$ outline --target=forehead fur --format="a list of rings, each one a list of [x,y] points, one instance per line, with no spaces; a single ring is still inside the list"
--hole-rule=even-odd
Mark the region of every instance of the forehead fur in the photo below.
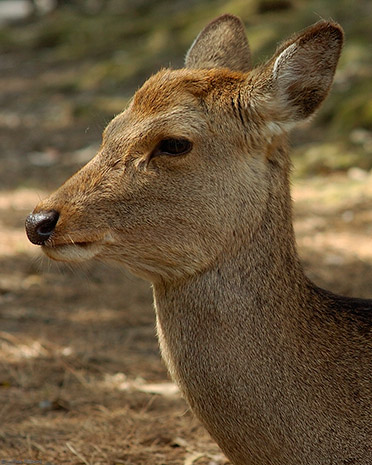
[[[226,69],[198,70],[180,69],[182,70],[174,70],[164,69],[153,76],[136,92],[133,102],[132,110],[151,115],[168,110],[176,105],[186,105],[190,104],[192,100],[203,100],[212,94],[219,97],[230,94],[241,83],[246,79],[246,75],[242,73],[230,71]]]

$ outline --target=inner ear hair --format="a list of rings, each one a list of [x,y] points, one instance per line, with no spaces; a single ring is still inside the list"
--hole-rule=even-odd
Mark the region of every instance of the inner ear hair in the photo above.
[[[342,47],[343,41],[343,30],[338,24],[330,21],[320,21],[284,43],[278,50],[270,62],[272,67],[272,78],[282,103],[291,114],[293,120],[302,120],[308,118],[320,105],[327,95],[332,84],[335,71]]]

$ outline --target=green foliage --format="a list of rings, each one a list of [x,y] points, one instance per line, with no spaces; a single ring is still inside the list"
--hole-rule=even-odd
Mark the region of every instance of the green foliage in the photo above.
[[[71,94],[90,93],[96,101],[87,106],[107,114],[120,106],[111,103],[116,97],[122,103],[147,76],[164,66],[182,67],[182,60],[189,45],[203,26],[216,15],[227,12],[239,15],[245,23],[256,63],[260,63],[272,54],[280,40],[321,18],[331,18],[341,23],[345,30],[347,40],[331,95],[315,120],[307,131],[308,143],[302,151],[301,173],[312,172],[325,172],[334,169],[345,169],[354,164],[361,167],[371,167],[372,153],[363,146],[356,146],[350,139],[350,132],[360,129],[372,131],[372,7],[370,0],[360,0],[352,5],[349,0],[177,0],[173,2],[166,0],[115,1],[97,2],[103,7],[94,14],[71,6],[58,9],[51,13],[23,24],[0,28],[0,48],[3,52],[20,50],[37,56],[38,63],[51,68],[65,66],[52,82],[46,83],[49,93],[55,92]],[[89,118],[89,112],[77,97],[75,118]],[[315,135],[322,145],[309,144]],[[325,164],[320,162],[322,156],[334,161]],[[334,153],[335,139],[340,156]],[[111,102],[105,110],[105,102]],[[320,150],[327,153],[321,155]]]
[[[368,149],[364,149],[361,145],[353,145],[341,139],[340,140],[321,143],[314,143],[306,145],[293,151],[293,156],[295,169],[294,173],[296,177],[302,177],[318,175],[327,175],[336,172],[348,171],[352,167],[357,167],[363,170],[368,171],[372,169],[372,147]]]

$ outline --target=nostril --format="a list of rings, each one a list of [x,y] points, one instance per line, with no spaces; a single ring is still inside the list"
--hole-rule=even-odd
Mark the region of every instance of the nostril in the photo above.
[[[55,220],[49,218],[44,220],[37,226],[36,231],[40,236],[50,236],[52,232],[53,232],[57,221],[53,221]]]
[[[54,230],[59,218],[59,213],[53,209],[49,211],[43,211],[36,213],[32,213],[27,217],[25,225],[26,231],[28,237],[31,242],[37,245],[43,245],[47,241],[54,231]]]

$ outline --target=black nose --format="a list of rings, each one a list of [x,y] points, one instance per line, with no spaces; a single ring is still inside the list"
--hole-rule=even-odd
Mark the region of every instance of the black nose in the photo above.
[[[36,213],[31,213],[27,218],[25,224],[26,232],[28,237],[31,242],[37,245],[43,245],[47,241],[54,231],[56,225],[59,217],[59,213],[53,209],[49,211],[43,211]]]

